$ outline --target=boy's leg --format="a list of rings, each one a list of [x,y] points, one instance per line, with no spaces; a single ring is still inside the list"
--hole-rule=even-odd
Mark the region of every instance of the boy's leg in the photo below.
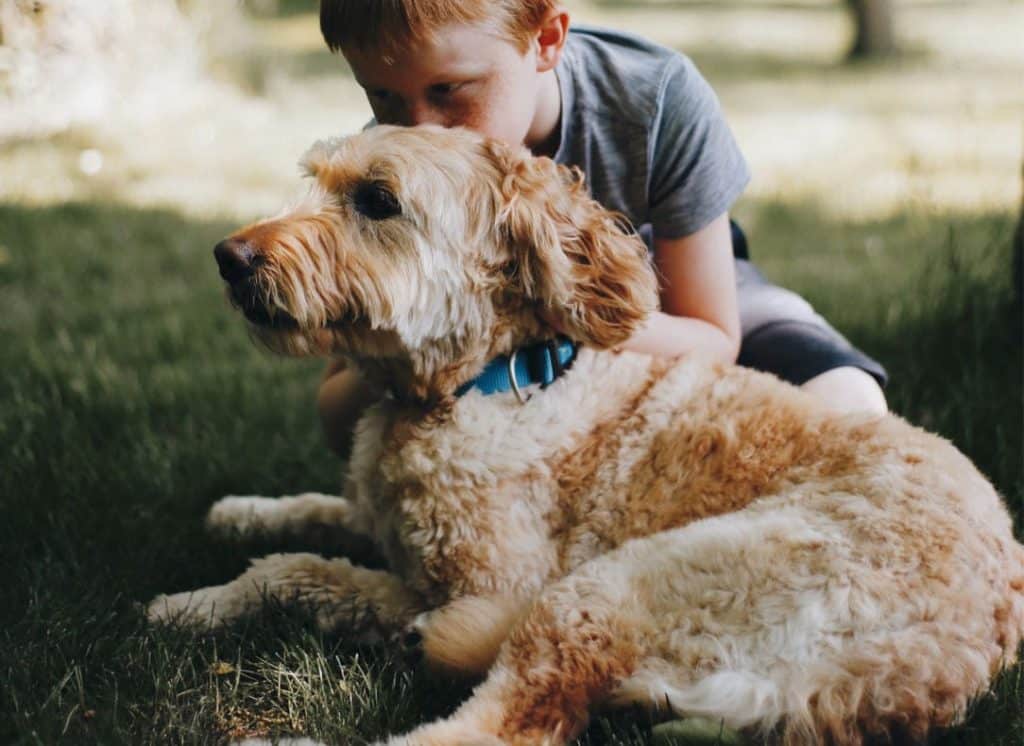
[[[749,261],[738,260],[736,264],[738,292],[743,337],[738,364],[769,372],[814,394],[837,412],[867,412],[881,415],[888,411],[882,387],[886,380],[886,372],[880,364],[855,348],[800,296],[768,282]]]
[[[327,367],[318,392],[317,403],[318,410],[328,446],[332,451],[345,459],[349,455],[355,425],[362,413],[374,399],[374,392],[357,371],[346,367],[344,361],[334,360]]]

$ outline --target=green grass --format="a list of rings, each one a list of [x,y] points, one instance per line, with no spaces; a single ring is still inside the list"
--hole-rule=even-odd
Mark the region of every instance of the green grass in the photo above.
[[[0,567],[0,743],[205,743],[248,732],[304,732],[348,744],[398,731],[451,710],[469,689],[405,670],[385,649],[354,649],[345,640],[321,635],[302,617],[276,608],[216,636],[147,627],[135,606],[156,594],[224,582],[268,546],[229,546],[203,536],[200,522],[211,501],[227,493],[281,494],[303,489],[336,490],[339,467],[325,456],[313,407],[318,362],[274,359],[255,346],[223,299],[209,247],[233,225],[190,221],[173,213],[88,203],[46,208],[0,205]],[[910,215],[871,225],[839,221],[812,206],[747,205],[743,214],[758,261],[769,275],[801,291],[858,344],[885,362],[893,379],[888,393],[893,409],[953,440],[991,476],[1020,520],[1023,513],[1020,312],[1010,296],[1010,215]],[[996,696],[983,698],[966,726],[935,738],[939,744],[1019,744],[1024,737],[1024,676],[1019,666],[1000,679]],[[627,713],[596,721],[584,744],[645,744],[650,723],[641,714]]]

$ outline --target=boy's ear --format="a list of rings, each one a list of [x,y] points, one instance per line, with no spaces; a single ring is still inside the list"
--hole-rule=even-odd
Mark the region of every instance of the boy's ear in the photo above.
[[[548,12],[542,21],[536,34],[537,52],[537,72],[545,72],[556,67],[560,59],[567,37],[569,26],[569,15],[566,11],[555,8]]]
[[[502,174],[499,199],[498,224],[514,260],[513,278],[527,297],[537,302],[558,328],[576,340],[605,349],[625,342],[658,305],[657,282],[642,240],[623,226],[623,219],[600,206],[587,193],[582,172],[555,164],[551,159],[531,156],[524,148],[514,149],[497,142],[488,142],[488,152]]]

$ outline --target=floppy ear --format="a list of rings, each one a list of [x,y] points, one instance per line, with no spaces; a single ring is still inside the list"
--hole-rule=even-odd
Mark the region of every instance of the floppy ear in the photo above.
[[[304,176],[316,178],[328,167],[332,154],[337,148],[340,138],[316,141],[303,155],[299,161],[299,169]]]
[[[488,152],[503,175],[499,198],[499,227],[504,233],[517,266],[515,274],[527,296],[538,301],[563,331],[575,339],[600,348],[612,347],[625,341],[658,305],[657,282],[642,239],[624,229],[624,220],[600,206],[587,192],[582,172],[555,164],[551,159],[531,156],[525,149],[513,149],[498,142],[489,142]]]
[[[333,191],[348,175],[340,166],[345,163],[346,142],[351,138],[347,136],[329,138],[315,142],[299,160],[300,173],[307,177],[311,177],[319,182],[327,189]]]

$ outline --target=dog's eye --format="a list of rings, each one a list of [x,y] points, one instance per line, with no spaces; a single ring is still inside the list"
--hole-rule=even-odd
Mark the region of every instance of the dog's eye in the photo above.
[[[353,203],[356,210],[360,213],[373,220],[381,220],[400,215],[402,211],[401,206],[396,196],[387,186],[380,182],[367,182],[358,186],[353,193]]]

